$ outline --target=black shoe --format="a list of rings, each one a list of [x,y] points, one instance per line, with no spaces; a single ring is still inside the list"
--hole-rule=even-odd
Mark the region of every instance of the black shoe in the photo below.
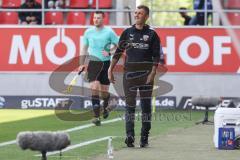
[[[103,117],[104,119],[108,118],[109,114],[108,110],[104,109],[103,113]]]
[[[141,148],[148,147],[149,143],[148,145],[148,136],[141,136],[140,142],[140,146]]]
[[[133,136],[128,136],[125,140],[125,142],[128,148],[129,147],[135,147],[134,144],[134,140],[135,140]]]
[[[92,120],[92,124],[93,123],[97,126],[101,126],[101,123],[100,118],[96,118]]]

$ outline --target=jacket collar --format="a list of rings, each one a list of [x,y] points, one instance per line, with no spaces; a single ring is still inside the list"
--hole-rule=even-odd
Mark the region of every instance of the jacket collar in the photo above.
[[[135,29],[133,30],[139,31],[143,31],[149,29],[149,25],[145,24],[142,30],[140,30],[136,28],[136,24],[135,24],[131,26]]]

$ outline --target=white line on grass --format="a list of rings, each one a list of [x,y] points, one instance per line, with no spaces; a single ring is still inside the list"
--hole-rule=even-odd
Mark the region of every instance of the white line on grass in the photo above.
[[[71,132],[81,130],[95,126],[94,124],[87,124],[85,125],[80,126],[76,127],[74,127],[66,130],[62,130],[66,132]],[[5,147],[3,146],[11,145],[16,143],[16,140],[13,140],[9,141],[0,143],[0,147]],[[106,124],[116,122],[121,120],[124,118],[114,118],[116,119],[106,120],[108,121],[103,121],[102,124]]]
[[[0,142],[0,147],[9,145],[17,143],[16,142],[16,140],[11,140],[13,141],[9,141],[1,143]]]
[[[67,148],[62,150],[61,152],[64,152],[77,148],[89,145],[90,144],[91,144],[107,140],[111,137],[109,136],[101,138],[88,141],[83,142],[78,144],[72,145],[68,147]],[[47,154],[48,156],[58,154],[60,153],[60,151],[55,151],[53,152],[48,152]],[[43,156],[40,154],[36,155],[34,156]]]
[[[65,130],[63,131],[67,132],[71,132],[84,129],[87,128],[89,128],[95,126],[94,124],[89,124],[85,125],[72,128]],[[116,122],[121,120],[124,118],[117,118],[113,119],[101,122],[102,124],[106,124]]]

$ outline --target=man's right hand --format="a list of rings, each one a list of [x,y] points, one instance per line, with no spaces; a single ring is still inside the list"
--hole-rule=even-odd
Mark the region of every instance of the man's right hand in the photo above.
[[[107,57],[111,55],[110,53],[104,50],[103,49],[102,54],[103,56]]]
[[[111,84],[112,82],[114,84],[115,83],[114,74],[113,76],[113,71],[110,69],[108,69],[108,78]]]
[[[83,71],[86,67],[86,65],[80,65],[78,69],[78,71]]]

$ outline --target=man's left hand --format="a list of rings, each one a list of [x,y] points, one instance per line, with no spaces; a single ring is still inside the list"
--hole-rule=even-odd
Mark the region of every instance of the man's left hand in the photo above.
[[[156,72],[152,72],[148,75],[147,79],[146,84],[150,84],[154,82],[154,77],[155,79]]]

